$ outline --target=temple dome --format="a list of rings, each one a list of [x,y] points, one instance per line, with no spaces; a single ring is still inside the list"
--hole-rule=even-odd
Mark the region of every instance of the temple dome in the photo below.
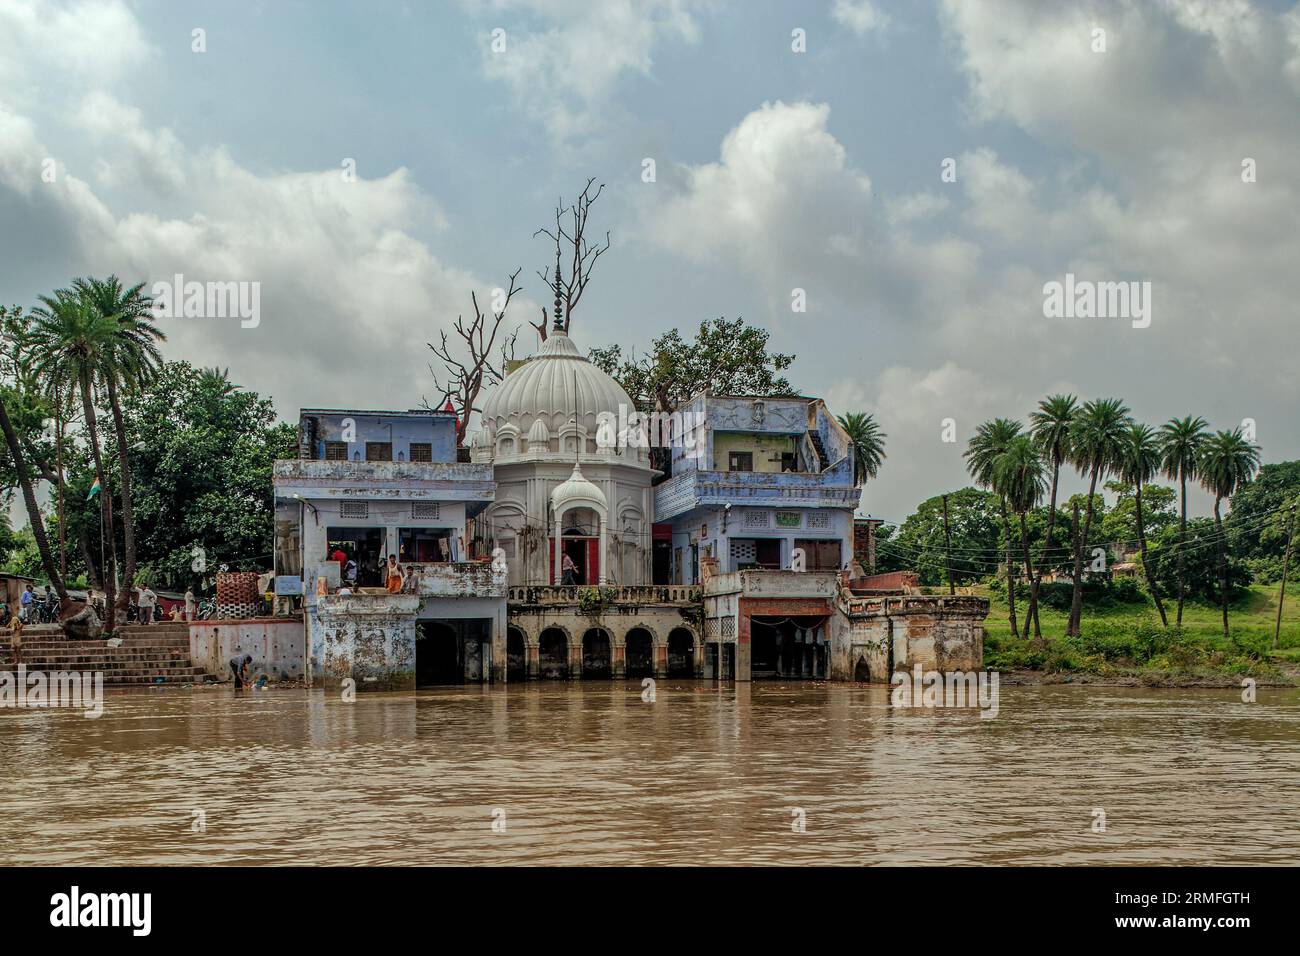
[[[583,476],[579,464],[575,463],[571,476],[555,488],[551,495],[552,509],[556,515],[562,514],[568,504],[595,507],[603,516],[607,509],[607,498],[600,488]]]
[[[512,425],[520,435],[534,436],[533,423],[542,422],[549,436],[560,434],[564,425],[576,420],[589,442],[595,440],[599,414],[608,413],[618,417],[621,406],[630,412],[634,407],[630,397],[614,379],[589,361],[563,330],[552,330],[538,352],[505,378],[483,405],[480,426],[494,435],[502,426]]]

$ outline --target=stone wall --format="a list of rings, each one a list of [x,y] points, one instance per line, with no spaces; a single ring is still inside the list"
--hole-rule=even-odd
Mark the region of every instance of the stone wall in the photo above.
[[[327,688],[337,688],[344,678],[351,677],[359,690],[414,690],[416,682],[415,666],[416,615],[422,599],[416,594],[360,594],[347,596],[329,595],[317,599],[312,627],[313,669]]]
[[[887,682],[894,670],[909,670],[919,663],[924,670],[951,671],[977,671],[983,668],[984,621],[988,612],[988,602],[983,598],[911,595],[857,598],[846,592],[842,593],[832,627],[831,676],[833,680],[852,680],[864,678],[874,682]]]
[[[250,655],[254,658],[249,670],[254,675],[266,674],[271,680],[302,679],[306,671],[305,636],[302,618],[280,618],[192,621],[189,625],[190,656],[193,664],[202,667],[210,673],[223,678],[229,676],[229,661],[237,655]]]

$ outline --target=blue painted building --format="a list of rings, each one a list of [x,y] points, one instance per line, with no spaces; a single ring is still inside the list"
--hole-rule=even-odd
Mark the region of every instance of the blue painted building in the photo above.
[[[671,448],[671,476],[655,487],[655,522],[672,524],[671,582],[692,584],[701,582],[701,559],[716,559],[718,574],[755,569],[791,569],[797,549],[802,551],[807,571],[839,571],[852,561],[853,515],[861,494],[855,480],[852,442],[819,398],[718,396],[702,394],[676,411],[683,429]]]

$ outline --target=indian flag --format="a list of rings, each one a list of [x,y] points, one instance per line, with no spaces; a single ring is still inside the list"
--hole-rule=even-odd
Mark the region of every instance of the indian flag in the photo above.
[[[97,476],[88,493],[86,500],[89,500],[102,490],[101,482]]]

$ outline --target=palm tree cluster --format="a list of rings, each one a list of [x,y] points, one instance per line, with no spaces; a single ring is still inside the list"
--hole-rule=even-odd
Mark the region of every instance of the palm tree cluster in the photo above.
[[[135,528],[131,492],[130,452],[122,406],[123,395],[137,391],[153,378],[162,361],[157,344],[166,337],[153,323],[152,302],[139,283],[126,289],[115,275],[105,279],[77,278],[70,287],[39,298],[39,305],[26,314],[17,309],[6,313],[4,332],[11,384],[0,404],[0,424],[21,488],[42,565],[66,609],[67,596],[61,561],[56,562],[35,497],[29,450],[13,423],[9,403],[42,402],[54,419],[60,457],[53,473],[43,469],[40,477],[51,477],[61,503],[66,489],[62,461],[62,436],[70,420],[74,397],[79,402],[88,452],[92,459],[104,538],[108,546],[102,570],[107,612],[106,630],[113,631],[118,605],[125,605],[136,570]],[[102,444],[97,409],[109,409],[122,525],[124,590],[118,597],[115,517],[108,456]]]
[[[1134,487],[1138,541],[1148,587],[1164,627],[1170,623],[1156,583],[1143,522],[1142,491],[1158,474],[1179,483],[1180,511],[1177,563],[1177,625],[1181,627],[1185,597],[1184,572],[1187,527],[1186,508],[1188,481],[1198,481],[1215,496],[1214,511],[1219,549],[1219,586],[1225,638],[1228,634],[1227,545],[1220,504],[1252,479],[1260,463],[1260,450],[1238,430],[1210,432],[1207,421],[1198,417],[1175,418],[1157,429],[1134,420],[1122,399],[1101,398],[1081,403],[1076,396],[1060,394],[1046,397],[1030,415],[1027,431],[1019,421],[1000,418],[979,425],[969,442],[964,456],[975,483],[999,496],[1004,530],[1011,633],[1020,636],[1015,604],[1012,515],[1018,519],[1020,558],[1030,590],[1022,632],[1042,641],[1038,615],[1040,588],[1045,565],[1050,562],[1061,468],[1071,467],[1088,480],[1088,494],[1081,528],[1076,527],[1072,551],[1072,595],[1066,635],[1079,635],[1082,606],[1083,551],[1092,529],[1097,483],[1112,476]],[[1040,503],[1045,493],[1050,496],[1045,537],[1036,563],[1031,550],[1026,515]]]

